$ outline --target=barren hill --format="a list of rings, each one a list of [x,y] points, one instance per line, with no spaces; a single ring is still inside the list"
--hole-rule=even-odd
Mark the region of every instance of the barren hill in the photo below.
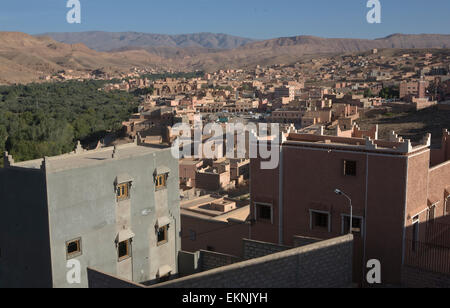
[[[258,64],[265,65],[269,64],[292,63],[300,60],[305,57],[312,57],[325,54],[337,54],[367,51],[374,48],[383,49],[387,48],[406,49],[450,48],[450,35],[421,34],[417,35],[408,35],[396,34],[380,39],[373,40],[355,39],[331,39],[308,36],[299,36],[273,39],[264,41],[248,42],[237,48],[231,49],[208,48],[199,44],[179,41],[173,46],[138,46],[129,44],[109,52],[98,52],[81,43],[68,44],[55,41],[49,37],[43,36],[31,36],[23,33],[11,32],[0,32],[0,83],[24,83],[38,80],[40,76],[52,74],[61,70],[88,71],[99,69],[109,72],[122,72],[127,71],[132,67],[148,67],[164,70],[172,69],[179,70],[192,70],[197,69],[209,71],[221,68],[237,68],[251,66]],[[215,43],[210,46],[225,46],[225,43]],[[114,45],[113,41],[110,46]]]
[[[254,41],[251,39],[233,36],[225,34],[205,33],[184,34],[178,35],[171,35],[131,32],[113,32],[92,31],[88,32],[62,33],[48,33],[43,34],[52,38],[57,41],[70,44],[77,43],[82,43],[92,49],[99,51],[110,51],[127,48],[142,48],[144,49],[154,47],[181,47],[179,48],[191,47],[213,49],[233,49],[244,45]]]
[[[24,83],[36,81],[42,76],[52,74],[62,70],[85,71],[89,71],[101,68],[108,72],[119,71],[128,71],[131,67],[138,66],[153,65],[155,68],[164,63],[164,68],[171,65],[159,56],[140,50],[109,53],[104,53],[95,51],[82,44],[69,44],[59,43],[47,37],[35,37],[27,34],[15,32],[0,32],[0,83],[4,84],[19,83]]]

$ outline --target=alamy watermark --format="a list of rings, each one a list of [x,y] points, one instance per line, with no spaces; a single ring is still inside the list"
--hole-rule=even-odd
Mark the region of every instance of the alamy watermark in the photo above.
[[[70,259],[72,260],[68,260],[66,264],[66,268],[69,269],[66,274],[66,280],[68,284],[80,284],[81,282],[81,266],[80,261],[79,261],[75,259]]]
[[[76,23],[79,24],[81,23],[81,5],[80,0],[68,0],[66,7],[70,9],[66,15],[66,19],[68,23],[72,24]],[[367,8],[372,9],[366,14],[366,19],[369,24],[381,24],[381,4],[380,0],[368,0],[367,4]]]
[[[223,126],[217,123],[208,123],[203,127],[202,115],[196,115],[194,119],[193,137],[192,132],[191,125],[186,123],[177,123],[172,129],[172,133],[178,136],[172,146],[172,155],[177,159],[186,158],[205,159],[217,159],[225,157],[231,159],[238,159],[261,158],[261,169],[274,169],[278,167],[279,162],[281,138],[279,125],[275,123],[268,124],[266,123],[249,123],[244,125],[243,123],[227,123],[225,126],[225,132]]]
[[[67,12],[66,19],[69,24],[73,24],[75,23],[80,24],[81,22],[81,4],[79,0],[68,0],[66,6],[66,7],[71,9]]]
[[[366,18],[368,23],[371,24],[376,24],[374,23],[380,24],[381,22],[381,4],[379,0],[369,0],[367,3],[367,8],[371,8],[371,9],[367,14]]]
[[[367,268],[369,269],[367,273],[366,278],[367,283],[372,284],[381,284],[381,262],[376,259],[372,259],[367,262]]]

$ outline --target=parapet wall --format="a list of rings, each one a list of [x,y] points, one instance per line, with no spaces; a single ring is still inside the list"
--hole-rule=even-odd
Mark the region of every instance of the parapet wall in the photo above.
[[[316,243],[322,241],[322,239],[315,238],[311,237],[301,236],[294,236],[293,241],[294,248],[295,247],[300,247]]]
[[[288,250],[258,258],[245,261],[189,276],[152,286],[152,288],[272,288],[311,288],[318,287],[322,288],[329,287],[351,287],[352,281],[353,235],[344,236],[301,247]]]
[[[217,268],[225,266],[239,262],[240,260],[239,258],[234,256],[220,253],[213,252],[209,251],[201,250],[200,253],[199,262],[199,266],[201,271],[206,271]]]
[[[248,260],[261,257],[288,250],[292,248],[292,247],[278,245],[270,243],[251,240],[247,239],[243,239],[243,256],[244,260]]]
[[[435,166],[443,163],[449,160],[450,160],[450,132],[446,129],[444,129],[441,143],[441,147],[438,149],[431,149],[431,166]]]
[[[146,287],[147,288],[346,288],[352,286],[352,273],[353,239],[352,234],[343,236],[301,247],[295,248],[258,258],[236,263],[185,277]],[[88,268],[89,288],[115,288],[119,287],[134,288],[138,287],[145,288],[145,286],[120,279],[104,273]]]
[[[87,271],[89,288],[145,288],[145,286],[140,284],[135,283],[119,278],[113,276],[87,267]]]

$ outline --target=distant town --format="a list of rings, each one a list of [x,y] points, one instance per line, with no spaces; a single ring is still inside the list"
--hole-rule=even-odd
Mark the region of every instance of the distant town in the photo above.
[[[2,287],[218,287],[366,287],[371,285],[419,287],[450,287],[450,132],[450,53],[446,50],[408,50],[374,49],[367,52],[333,56],[322,56],[288,65],[258,65],[250,69],[231,69],[212,72],[164,72],[135,68],[129,73],[114,75],[98,70],[78,76],[69,70],[41,78],[47,82],[104,80],[96,91],[107,93],[133,93],[137,99],[137,106],[117,131],[108,131],[95,142],[78,142],[72,152],[20,161],[7,151],[12,143],[7,141],[1,170],[0,269]],[[237,158],[225,157],[226,148],[217,149],[217,158],[173,157],[171,150],[179,135],[172,127],[182,122],[195,131],[195,118],[200,115],[203,124],[215,123],[225,128],[230,123],[276,123],[280,128],[280,161],[275,169],[264,170],[258,162],[264,158],[249,156],[249,132],[244,132],[246,156]],[[208,146],[208,135],[192,145],[192,150]],[[33,259],[23,263],[24,255],[33,255]]]

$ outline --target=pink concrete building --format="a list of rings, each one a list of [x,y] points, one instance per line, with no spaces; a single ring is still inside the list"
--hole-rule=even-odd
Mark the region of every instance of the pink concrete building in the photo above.
[[[196,187],[196,174],[199,169],[203,166],[203,162],[202,160],[190,159],[181,159],[179,162],[179,170],[180,184],[185,185],[189,187]]]
[[[429,85],[430,84],[426,81],[418,81],[414,82],[401,82],[400,85],[399,89],[400,93],[399,95],[401,99],[404,99],[408,97],[425,98],[426,96],[426,89]]]
[[[441,149],[430,150],[430,134],[420,143],[414,144],[392,133],[388,141],[369,138],[343,137],[303,134],[289,134],[286,141],[282,143],[279,167],[273,170],[261,170],[259,158],[251,161],[251,217],[255,222],[251,228],[252,239],[288,245],[292,245],[294,236],[298,235],[325,239],[350,232],[350,208],[348,199],[334,192],[338,188],[352,199],[352,229],[355,236],[354,249],[354,282],[361,282],[365,280],[367,261],[373,259],[381,261],[383,282],[387,284],[400,284],[402,277],[402,270],[414,252],[415,243],[426,242],[438,234],[428,232],[432,222],[447,223],[450,212],[450,139],[447,130],[443,137]],[[450,246],[445,251],[443,265],[448,266]],[[450,227],[444,224],[441,231],[449,238]]]

